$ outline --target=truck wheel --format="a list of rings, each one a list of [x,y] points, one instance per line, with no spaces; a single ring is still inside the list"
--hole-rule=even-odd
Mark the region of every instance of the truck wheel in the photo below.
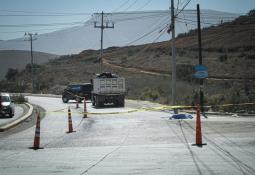
[[[69,99],[65,97],[62,98],[63,103],[68,103]]]
[[[79,103],[81,103],[82,99],[78,97],[77,96],[76,101]]]
[[[123,98],[119,103],[120,108],[121,107],[124,107],[125,105],[125,100]]]
[[[98,108],[99,106],[98,98],[95,96],[94,99],[95,107]]]
[[[9,117],[12,118],[14,115],[11,110],[9,113]]]

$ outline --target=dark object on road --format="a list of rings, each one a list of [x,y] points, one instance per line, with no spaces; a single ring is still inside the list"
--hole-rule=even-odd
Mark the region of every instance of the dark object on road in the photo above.
[[[9,94],[7,93],[4,93],[0,94],[0,100],[1,98],[0,103],[1,103],[0,106],[0,113],[1,115],[5,115],[7,114],[10,116],[8,117],[13,117],[14,115],[14,105]]]
[[[188,114],[174,114],[168,119],[192,119],[193,118],[192,115]]]
[[[87,83],[84,84],[76,84],[68,85],[67,87],[62,94],[62,100],[65,104],[66,103],[70,100],[75,100],[80,103],[83,99],[85,96],[86,100],[91,99],[91,92],[93,88],[92,85],[93,84]]]

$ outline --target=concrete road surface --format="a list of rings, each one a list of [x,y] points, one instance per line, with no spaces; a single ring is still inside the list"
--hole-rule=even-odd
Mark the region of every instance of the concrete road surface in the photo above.
[[[89,174],[93,175],[122,174],[147,174],[151,175],[160,174],[190,174],[194,175],[215,174],[255,174],[255,119],[250,117],[240,118],[217,116],[211,116],[207,119],[202,118],[202,124],[203,142],[208,144],[202,147],[191,146],[195,139],[195,119],[185,120],[169,120],[169,114],[165,112],[149,111],[141,111],[126,113],[121,113],[131,111],[136,108],[159,106],[148,102],[126,101],[126,108],[119,108],[95,109],[88,103],[88,112],[99,113],[91,115],[87,118],[83,119],[81,113],[84,108],[75,108],[75,103],[63,104],[60,98],[33,97],[29,97],[30,102],[41,106],[46,109],[46,115],[41,124],[41,146],[45,148],[35,151],[27,148],[33,145],[35,127],[30,128],[21,132],[8,136],[0,135],[0,174],[7,175],[42,175],[49,174],[74,175]],[[66,134],[67,129],[67,107],[71,106],[74,133]],[[103,113],[115,112],[115,114],[105,114]]]

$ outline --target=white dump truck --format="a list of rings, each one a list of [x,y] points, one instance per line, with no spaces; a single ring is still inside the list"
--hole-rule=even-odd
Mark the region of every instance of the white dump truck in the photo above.
[[[95,78],[93,79],[92,80],[93,89],[91,95],[92,105],[96,107],[101,107],[105,105],[106,104],[114,104],[115,106],[124,107],[125,103],[125,78],[121,77],[119,77],[115,74],[110,73],[106,72],[108,73],[97,74]]]

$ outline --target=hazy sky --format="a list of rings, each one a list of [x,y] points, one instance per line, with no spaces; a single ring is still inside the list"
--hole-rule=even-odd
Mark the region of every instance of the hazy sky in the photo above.
[[[77,22],[81,23],[90,18],[92,13],[104,11],[107,12],[126,11],[159,10],[164,10],[169,9],[171,0],[0,0],[1,4],[0,9],[0,40],[12,39],[15,38],[22,37],[25,32],[31,32],[44,33],[68,27],[71,27],[78,24],[72,22]],[[254,8],[255,8],[255,0],[192,0],[186,8],[189,9],[195,9],[198,2],[201,9],[210,9],[243,14]],[[179,0],[179,10],[185,3],[189,0]],[[40,24],[38,27],[34,25],[29,26],[25,24]],[[178,0],[175,0],[175,5],[177,5]],[[47,24],[44,27],[42,24]],[[58,24],[60,23],[66,23],[64,24]],[[83,14],[76,14],[81,13]]]

